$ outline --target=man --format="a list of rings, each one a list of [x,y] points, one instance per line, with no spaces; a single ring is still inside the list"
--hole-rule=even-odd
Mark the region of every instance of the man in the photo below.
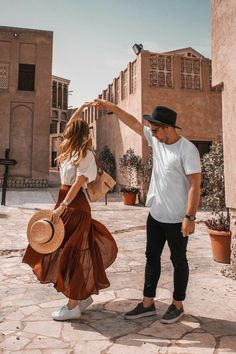
[[[102,100],[95,100],[93,106],[113,112],[121,121],[140,135],[146,138],[153,151],[153,168],[146,205],[150,207],[150,212],[147,221],[147,234],[145,280],[143,295],[143,301],[136,306],[133,310],[125,314],[125,319],[135,319],[155,315],[156,311],[154,301],[157,286],[161,271],[161,256],[166,240],[169,247],[174,270],[174,284],[173,301],[161,319],[161,323],[175,323],[184,314],[183,303],[185,298],[189,274],[189,270],[186,255],[188,236],[195,231],[195,219],[200,197],[200,189],[201,171],[199,154],[197,149],[190,141],[178,134],[176,129],[182,129],[176,125],[177,113],[168,107],[158,106],[154,109],[152,115],[146,115],[142,117],[149,123],[149,127],[141,124],[136,118],[112,103]]]

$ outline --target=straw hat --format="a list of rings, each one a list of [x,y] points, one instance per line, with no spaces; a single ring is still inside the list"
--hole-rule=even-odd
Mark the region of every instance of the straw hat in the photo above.
[[[27,228],[27,235],[30,246],[36,251],[42,254],[46,254],[54,252],[61,244],[63,240],[64,236],[64,225],[61,218],[59,216],[53,224],[52,220],[52,214],[53,214],[51,210],[41,210],[33,215],[29,221]]]

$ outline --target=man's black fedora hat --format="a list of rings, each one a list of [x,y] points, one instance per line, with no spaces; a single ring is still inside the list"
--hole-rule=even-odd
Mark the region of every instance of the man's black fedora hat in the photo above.
[[[175,128],[181,129],[181,128],[175,125],[177,116],[177,113],[171,109],[167,107],[163,106],[158,106],[156,107],[155,107],[152,113],[152,115],[144,115],[143,118],[151,123],[156,124],[161,124],[171,126]]]

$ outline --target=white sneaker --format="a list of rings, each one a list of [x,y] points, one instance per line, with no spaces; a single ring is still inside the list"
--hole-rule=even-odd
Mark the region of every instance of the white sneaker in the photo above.
[[[62,321],[75,319],[79,319],[81,316],[81,311],[79,306],[78,305],[72,309],[71,310],[65,305],[56,311],[52,313],[52,318],[57,321]]]
[[[79,306],[82,314],[85,310],[86,310],[88,306],[90,306],[93,302],[93,300],[91,296],[87,297],[89,298],[80,301],[79,304]]]

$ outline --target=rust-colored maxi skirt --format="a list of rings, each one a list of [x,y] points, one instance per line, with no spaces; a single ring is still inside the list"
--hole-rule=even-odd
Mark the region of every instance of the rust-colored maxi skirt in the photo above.
[[[105,269],[113,263],[117,255],[117,247],[115,241],[110,233],[104,225],[91,218],[91,211],[90,206],[83,191],[81,189],[72,202],[63,213],[61,217],[65,227],[65,237],[60,248],[54,252],[49,254],[41,254],[33,250],[29,244],[23,258],[23,262],[31,266],[36,276],[41,283],[53,283],[57,291],[61,292],[70,299],[81,300],[86,298],[92,294],[98,294],[100,289],[107,288],[110,284],[105,272]],[[56,209],[66,196],[71,186],[61,185],[57,202],[54,209]]]

